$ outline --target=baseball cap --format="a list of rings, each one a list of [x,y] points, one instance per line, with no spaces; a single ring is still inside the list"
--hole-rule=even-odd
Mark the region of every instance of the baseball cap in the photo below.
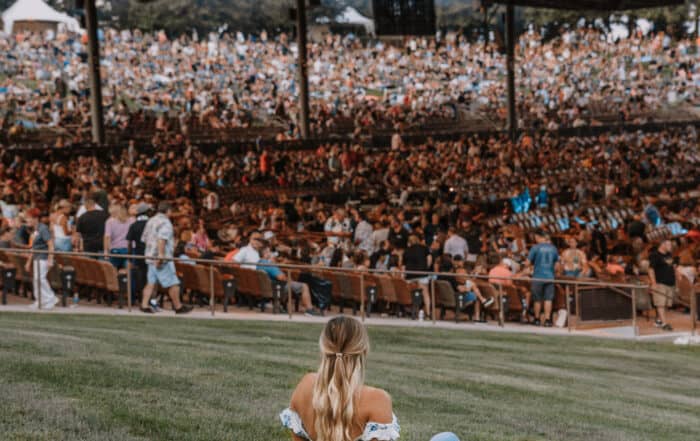
[[[139,215],[146,214],[150,209],[151,211],[151,205],[147,203],[143,202],[140,202],[136,207],[136,214]]]

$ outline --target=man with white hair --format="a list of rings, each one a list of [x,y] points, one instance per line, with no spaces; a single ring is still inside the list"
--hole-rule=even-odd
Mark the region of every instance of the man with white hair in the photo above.
[[[255,270],[257,264],[261,258],[259,252],[263,246],[260,233],[255,232],[250,235],[248,244],[240,249],[233,259],[235,263],[239,263],[242,268]]]
[[[351,227],[349,219],[347,219],[345,210],[342,208],[338,208],[326,222],[324,226],[324,231],[328,234],[334,234],[329,239],[330,243],[337,244],[341,241],[342,234],[351,232]]]

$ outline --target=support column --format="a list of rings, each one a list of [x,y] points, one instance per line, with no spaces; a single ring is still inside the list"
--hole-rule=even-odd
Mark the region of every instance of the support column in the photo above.
[[[309,134],[309,98],[307,68],[307,29],[306,0],[297,0],[297,35],[298,57],[298,71],[299,93],[299,126],[301,137],[308,140]]]
[[[93,142],[103,146],[105,140],[102,101],[102,95],[100,75],[100,65],[99,42],[97,38],[97,17],[95,5],[95,0],[86,0],[84,6],[85,15],[88,40],[88,56],[91,108],[92,134]]]
[[[514,17],[514,5],[510,2],[507,6],[506,17],[506,38],[507,60],[507,78],[508,100],[508,132],[511,140],[515,141],[517,134],[517,119],[515,103],[515,74],[514,70],[515,62],[515,40]]]

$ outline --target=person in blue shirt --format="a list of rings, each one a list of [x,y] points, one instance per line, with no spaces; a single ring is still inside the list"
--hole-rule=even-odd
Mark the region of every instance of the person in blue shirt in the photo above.
[[[544,185],[540,187],[540,191],[537,196],[536,199],[537,204],[538,208],[546,208],[548,205],[548,193],[546,187]]]
[[[661,225],[662,221],[661,215],[659,210],[654,204],[650,202],[644,209],[644,215],[647,222],[653,226]]]
[[[295,281],[288,281],[287,275],[276,265],[274,263],[275,258],[269,247],[265,247],[261,254],[262,254],[262,258],[257,264],[257,269],[266,273],[271,280],[284,283],[289,283],[293,294],[301,297],[301,305],[307,316],[318,316],[320,314],[314,310],[311,298],[310,290],[307,284]]]
[[[538,230],[535,234],[537,244],[530,251],[528,259],[533,267],[532,279],[538,279],[531,282],[531,288],[534,305],[535,325],[540,326],[540,316],[542,309],[542,305],[544,302],[544,314],[545,318],[544,327],[552,327],[552,307],[555,294],[555,287],[553,282],[555,275],[555,268],[559,259],[559,255],[556,247],[551,242],[547,233],[542,230]],[[552,282],[547,282],[547,280],[552,280]]]

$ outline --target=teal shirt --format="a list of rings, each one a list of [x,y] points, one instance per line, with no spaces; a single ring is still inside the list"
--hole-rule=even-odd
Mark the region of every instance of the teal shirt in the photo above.
[[[529,261],[534,265],[534,271],[532,277],[536,279],[554,279],[555,264],[559,259],[557,248],[553,245],[549,243],[542,243],[534,246],[530,251],[529,256]]]

